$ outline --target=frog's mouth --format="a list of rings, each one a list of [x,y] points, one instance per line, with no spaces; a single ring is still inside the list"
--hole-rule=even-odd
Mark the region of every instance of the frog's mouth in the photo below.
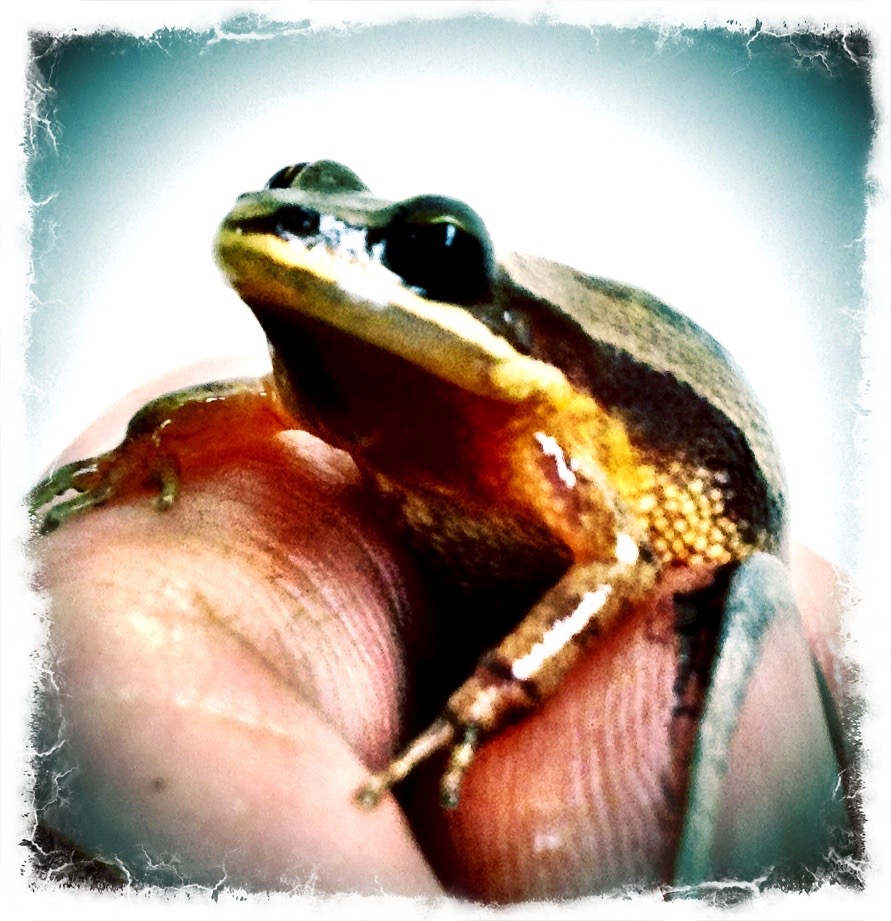
[[[215,245],[217,260],[231,285],[252,308],[273,309],[281,318],[292,312],[321,321],[410,362],[474,394],[512,402],[568,386],[563,373],[551,365],[523,354],[502,335],[495,334],[468,306],[492,294],[484,289],[494,284],[495,270],[487,239],[463,230],[452,258],[452,269],[434,264],[430,243],[400,224],[400,214],[435,205],[437,216],[467,207],[441,199],[416,199],[396,205],[371,201],[359,223],[355,195],[349,197],[340,214],[329,195],[323,210],[313,208],[310,195],[292,190],[274,190],[243,195],[218,232]],[[458,233],[433,222],[431,235],[439,235],[449,250],[448,236]],[[433,295],[448,294],[449,300],[436,299]],[[459,216],[469,224],[464,211]]]

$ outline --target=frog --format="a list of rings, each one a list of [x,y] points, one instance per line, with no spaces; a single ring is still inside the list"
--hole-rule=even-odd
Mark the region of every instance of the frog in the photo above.
[[[639,288],[592,276],[538,257],[498,252],[480,215],[460,200],[432,193],[395,201],[376,197],[352,169],[329,159],[292,164],[276,172],[262,189],[240,195],[218,229],[213,251],[224,278],[253,312],[268,340],[273,370],[264,378],[213,383],[160,397],[135,415],[119,448],[57,469],[28,498],[38,529],[46,532],[152,478],[160,510],[176,501],[179,484],[169,433],[200,418],[201,406],[220,400],[243,400],[262,408],[279,428],[302,428],[352,456],[380,510],[429,573],[496,608],[507,596],[513,621],[443,704],[438,716],[355,792],[356,803],[369,809],[434,752],[448,752],[439,788],[443,807],[456,807],[464,777],[485,740],[544,704],[585,652],[653,591],[668,571],[683,567],[701,569],[722,586],[727,611],[696,753],[679,877],[701,877],[724,757],[761,639],[773,619],[794,613],[794,599],[782,588],[788,529],[785,476],[765,412],[732,356],[699,325]]]

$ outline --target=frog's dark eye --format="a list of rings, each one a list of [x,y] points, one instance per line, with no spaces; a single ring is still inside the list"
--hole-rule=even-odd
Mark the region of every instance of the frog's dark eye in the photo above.
[[[361,179],[351,170],[339,163],[329,160],[319,160],[310,162],[303,162],[285,167],[273,175],[267,183],[266,189],[301,189],[307,191],[331,194],[368,191]]]
[[[382,234],[382,260],[386,267],[401,277],[406,285],[420,290],[430,299],[458,303],[468,303],[484,295],[488,288],[494,267],[491,244],[482,222],[472,211],[459,203],[441,199],[425,198],[405,203]]]
[[[278,171],[266,182],[266,189],[284,189],[292,187],[298,177],[308,164],[308,161],[284,167]]]

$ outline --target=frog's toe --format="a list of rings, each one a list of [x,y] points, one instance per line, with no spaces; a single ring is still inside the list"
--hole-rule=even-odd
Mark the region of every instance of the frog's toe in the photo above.
[[[446,771],[441,779],[440,802],[443,808],[450,809],[456,809],[459,803],[461,782],[476,752],[479,742],[479,730],[475,725],[463,727],[462,739],[452,747]]]
[[[44,534],[52,531],[74,514],[86,508],[103,504],[114,492],[104,480],[102,467],[105,456],[68,463],[59,468],[30,491],[27,500],[29,512],[38,532]],[[62,498],[72,492],[77,493],[72,498]]]
[[[92,460],[73,462],[60,467],[31,490],[27,498],[29,508],[35,512],[72,489],[81,491],[84,477],[96,469],[96,465]]]
[[[180,482],[180,470],[175,458],[171,455],[160,455],[156,459],[151,472],[151,482],[158,487],[158,493],[155,499],[155,507],[160,511],[164,511],[172,507],[178,497]]]
[[[67,500],[55,503],[44,513],[35,515],[38,533],[47,534],[53,531],[68,519],[77,513],[88,508],[101,505],[108,501],[113,495],[113,490],[108,486],[104,486],[77,495]]]
[[[165,510],[175,502],[179,490],[180,474],[176,459],[150,444],[148,440],[142,438],[125,441],[117,448],[105,454],[64,465],[35,487],[28,496],[28,508],[36,531],[43,535],[54,530],[73,516],[149,485],[157,490],[155,504],[159,510]]]

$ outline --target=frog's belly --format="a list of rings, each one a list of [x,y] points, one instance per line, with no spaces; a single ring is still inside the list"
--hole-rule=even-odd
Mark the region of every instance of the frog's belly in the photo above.
[[[571,563],[570,551],[538,522],[518,518],[497,507],[473,505],[442,490],[406,488],[379,474],[375,478],[379,494],[395,521],[399,522],[403,537],[429,570],[439,578],[457,589],[479,595],[501,596],[502,603],[526,597],[528,602],[556,582]]]

